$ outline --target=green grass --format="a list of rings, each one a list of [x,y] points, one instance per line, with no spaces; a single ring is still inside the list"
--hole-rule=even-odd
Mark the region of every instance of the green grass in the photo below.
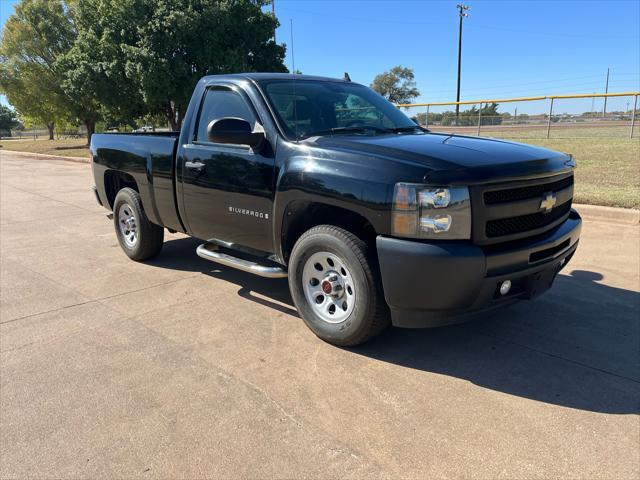
[[[551,139],[537,138],[519,138],[512,134],[508,135],[497,132],[491,132],[491,136],[532,144],[558,151],[572,154],[577,162],[575,189],[575,202],[629,208],[640,208],[640,138],[631,138],[620,136],[605,136],[604,128],[586,128],[560,132],[552,132]],[[582,137],[573,136],[578,131]],[[539,130],[534,133],[540,137]]]
[[[588,128],[572,128],[552,130],[550,139],[541,138],[547,133],[545,129],[520,129],[513,131],[484,127],[482,131],[483,136],[490,136],[528,143],[572,154],[577,162],[575,193],[575,202],[630,208],[640,208],[640,138],[630,139],[623,134],[629,130],[616,127]],[[1,149],[87,158],[88,152],[83,140],[3,140]],[[468,136],[474,133],[465,132]]]
[[[65,140],[0,140],[1,150],[17,151],[75,157],[80,157],[88,159],[89,151],[86,145],[86,139],[69,139]]]

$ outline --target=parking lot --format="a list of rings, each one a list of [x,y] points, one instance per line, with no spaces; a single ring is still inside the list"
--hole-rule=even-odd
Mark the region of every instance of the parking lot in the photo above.
[[[475,322],[432,330],[391,330],[363,347],[342,350],[318,340],[295,314],[285,280],[267,280],[210,263],[195,256],[196,240],[167,233],[161,257],[144,264],[132,262],[119,249],[112,225],[89,191],[92,181],[89,164],[23,158],[1,151],[0,477],[5,478],[87,478],[304,477],[625,478],[640,476],[640,238],[638,225],[585,221],[580,249],[550,292],[535,300],[483,316]]]

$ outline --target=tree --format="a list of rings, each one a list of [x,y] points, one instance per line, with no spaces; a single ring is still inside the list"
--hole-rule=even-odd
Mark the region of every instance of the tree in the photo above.
[[[11,136],[11,130],[19,125],[16,115],[15,111],[11,109],[4,105],[0,105],[0,134],[6,132],[8,133],[8,136]]]
[[[55,120],[64,110],[64,94],[59,86],[61,79],[57,76],[54,66],[58,48],[69,48],[74,37],[66,27],[67,22],[61,2],[24,0],[16,6],[14,14],[7,20],[0,45],[0,86],[10,102],[22,115],[47,126],[52,140]]]
[[[442,113],[430,112],[428,113],[428,117],[426,112],[420,112],[414,116],[420,125],[432,124],[437,123],[442,121],[443,115]]]
[[[397,104],[411,103],[416,98],[421,95],[416,86],[414,71],[410,68],[399,66],[395,66],[389,71],[377,75],[374,79],[370,87],[391,102]]]
[[[55,124],[66,115],[63,104],[60,100],[58,94],[50,85],[50,76],[39,67],[29,68],[22,70],[12,61],[5,61],[0,66],[0,85],[10,104],[31,124],[46,125],[49,133],[49,139],[53,141]]]
[[[7,20],[0,45],[0,86],[6,93],[7,97],[20,113],[33,119],[38,119],[47,125],[52,139],[55,119],[67,118],[77,118],[83,122],[87,128],[89,139],[98,116],[97,107],[87,96],[71,95],[63,87],[66,67],[60,62],[70,50],[76,39],[76,29],[72,10],[66,0],[22,0],[16,5],[14,14]]]
[[[64,87],[70,92],[93,93],[93,100],[102,106],[105,117],[116,122],[148,115],[162,114],[173,130],[179,130],[195,84],[204,75],[251,71],[287,71],[283,63],[285,48],[273,41],[273,31],[279,25],[276,17],[262,10],[266,0],[77,0],[74,8],[78,29],[78,39],[64,61],[67,72]]]

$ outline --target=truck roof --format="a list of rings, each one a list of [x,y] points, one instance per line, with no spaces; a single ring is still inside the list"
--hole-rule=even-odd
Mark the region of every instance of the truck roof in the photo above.
[[[219,79],[217,80],[226,79],[230,80],[249,79],[258,82],[268,80],[291,80],[295,78],[296,81],[301,80],[329,81],[334,82],[347,82],[343,79],[341,79],[326,77],[309,75],[285,73],[263,73],[251,72],[249,73],[240,73],[216,75],[210,75],[206,76],[201,80],[214,79]]]

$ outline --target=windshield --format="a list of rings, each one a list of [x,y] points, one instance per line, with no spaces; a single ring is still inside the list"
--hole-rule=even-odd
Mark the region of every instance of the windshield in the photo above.
[[[260,82],[269,101],[289,139],[299,139],[319,135],[329,135],[342,133],[371,135],[375,134],[421,131],[417,125],[392,104],[372,90],[362,85],[346,82],[306,80],[276,80]]]

